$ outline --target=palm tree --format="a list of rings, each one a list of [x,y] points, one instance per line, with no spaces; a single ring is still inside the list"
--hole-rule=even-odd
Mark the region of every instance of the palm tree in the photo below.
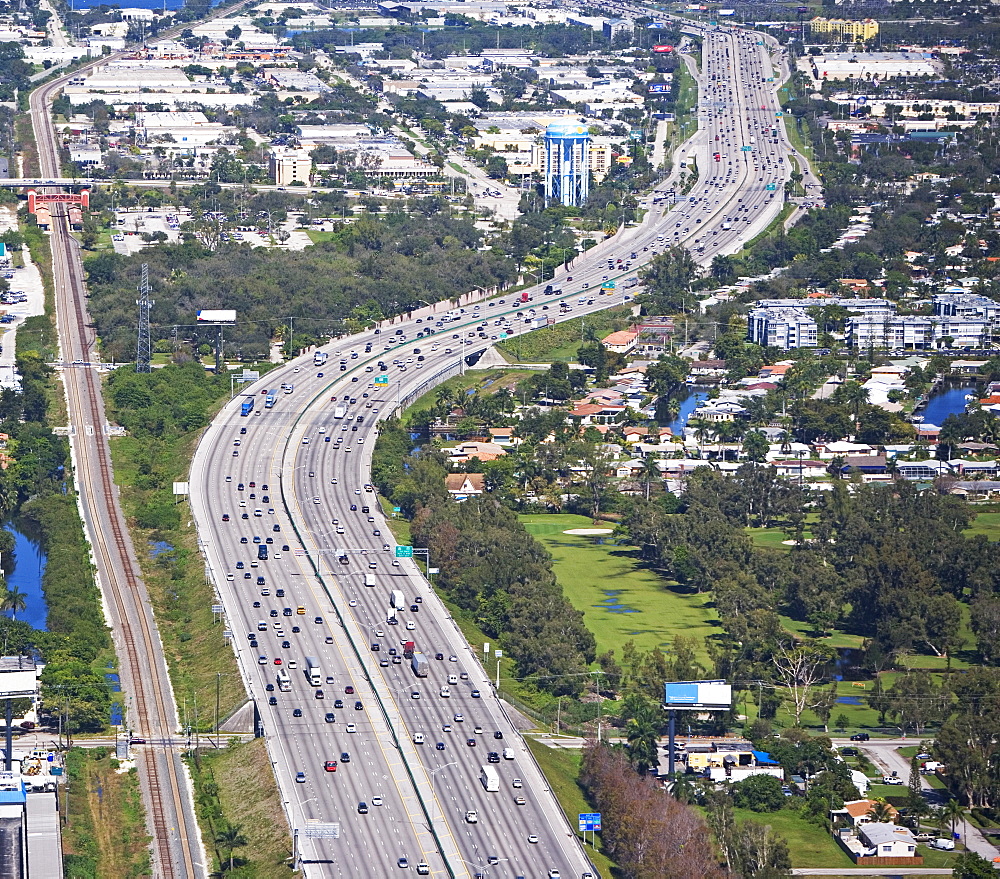
[[[0,610],[12,612],[12,619],[16,619],[16,613],[25,610],[27,605],[26,602],[27,595],[19,590],[15,587],[12,588],[8,587],[0,602]]]
[[[965,811],[961,804],[958,800],[953,798],[948,800],[941,809],[942,817],[949,823],[952,835],[954,836],[955,828],[958,821],[964,819]]]
[[[848,406],[851,410],[855,426],[857,430],[860,406],[868,402],[868,391],[857,381],[850,380],[843,383],[833,394],[834,401]]]
[[[234,849],[247,846],[247,840],[242,833],[242,825],[227,823],[217,831],[215,839],[216,844],[224,849],[227,849],[229,854],[229,869],[232,873],[234,861]]]
[[[629,759],[638,772],[645,774],[653,766],[657,764],[657,752],[659,733],[658,715],[651,709],[645,708],[637,713],[627,722],[627,739],[629,746]]]
[[[662,475],[657,464],[657,459],[648,454],[643,460],[642,467],[639,474],[640,480],[644,486],[645,494],[645,500],[649,500],[651,484],[661,479]]]
[[[883,798],[876,798],[866,814],[866,816],[874,822],[885,823],[893,823],[895,811]]]

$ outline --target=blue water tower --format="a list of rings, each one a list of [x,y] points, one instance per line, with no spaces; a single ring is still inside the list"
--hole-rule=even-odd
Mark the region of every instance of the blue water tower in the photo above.
[[[590,136],[587,127],[577,122],[554,122],[547,127],[544,138],[545,158],[545,188],[546,204],[557,203],[567,206],[580,206],[587,200],[589,193],[589,158]]]

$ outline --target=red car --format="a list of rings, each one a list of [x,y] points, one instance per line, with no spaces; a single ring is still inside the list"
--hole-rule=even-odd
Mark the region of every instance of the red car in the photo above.
[[[350,685],[348,685],[345,689],[345,693],[348,695],[353,695],[355,692],[354,687]]]
[[[282,661],[280,657],[278,657],[274,659],[274,665],[281,665]]]
[[[230,518],[229,514],[223,514],[222,519],[223,522],[229,522]]]
[[[337,762],[330,760],[325,762],[324,767],[325,771],[330,772],[335,772],[337,768]]]

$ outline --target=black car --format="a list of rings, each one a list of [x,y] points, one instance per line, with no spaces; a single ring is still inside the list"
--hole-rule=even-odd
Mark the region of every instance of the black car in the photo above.
[[[334,707],[339,709],[344,707],[343,706],[343,700],[341,699],[336,699],[334,703]]]
[[[270,696],[268,701],[270,705],[275,706],[277,705],[277,699],[274,695]]]
[[[350,763],[351,759],[349,752],[342,752],[340,756],[340,763]]]
[[[851,741],[856,741],[861,742],[870,740],[870,734],[863,732],[852,735],[850,738]]]
[[[297,718],[302,716],[302,712],[301,708],[297,708],[293,710],[293,717]]]
[[[499,730],[494,732],[494,738],[500,740],[498,739],[503,739],[503,735],[502,731],[499,731]]]
[[[363,705],[361,701],[356,701],[354,705],[354,710],[359,711],[363,710]]]

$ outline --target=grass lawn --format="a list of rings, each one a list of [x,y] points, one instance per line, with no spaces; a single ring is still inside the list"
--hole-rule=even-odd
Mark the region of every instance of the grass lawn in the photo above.
[[[597,542],[593,537],[567,535],[562,532],[568,529],[591,527],[591,519],[568,514],[550,515],[540,514],[520,517],[527,530],[539,540],[552,555],[556,577],[573,606],[584,613],[586,626],[596,635],[598,653],[614,648],[620,652],[621,645],[630,639],[642,650],[669,646],[677,634],[693,636],[699,641],[699,659],[707,665],[707,653],[703,645],[704,639],[721,630],[709,595],[691,593],[642,566],[636,550],[631,546]]]
[[[581,751],[548,747],[531,737],[526,737],[525,740],[557,798],[571,826],[577,828],[577,820],[580,813],[593,811],[592,804],[588,802],[577,782],[582,756]],[[603,879],[612,879],[612,864],[599,850],[595,851],[588,843],[585,849]],[[598,836],[598,850],[600,847],[600,840]]]
[[[314,230],[308,229],[306,233],[312,243],[316,244],[336,238],[339,234],[338,232],[328,231]]]
[[[776,549],[788,552],[791,548],[791,544],[786,544],[784,541],[791,539],[785,531],[779,528],[773,527],[752,527],[744,529],[750,537],[755,547]]]
[[[759,824],[768,825],[788,842],[793,868],[853,868],[853,862],[824,829],[805,820],[797,811],[786,809],[771,813],[756,813],[746,809],[734,809],[737,819],[745,820],[749,819]]]

